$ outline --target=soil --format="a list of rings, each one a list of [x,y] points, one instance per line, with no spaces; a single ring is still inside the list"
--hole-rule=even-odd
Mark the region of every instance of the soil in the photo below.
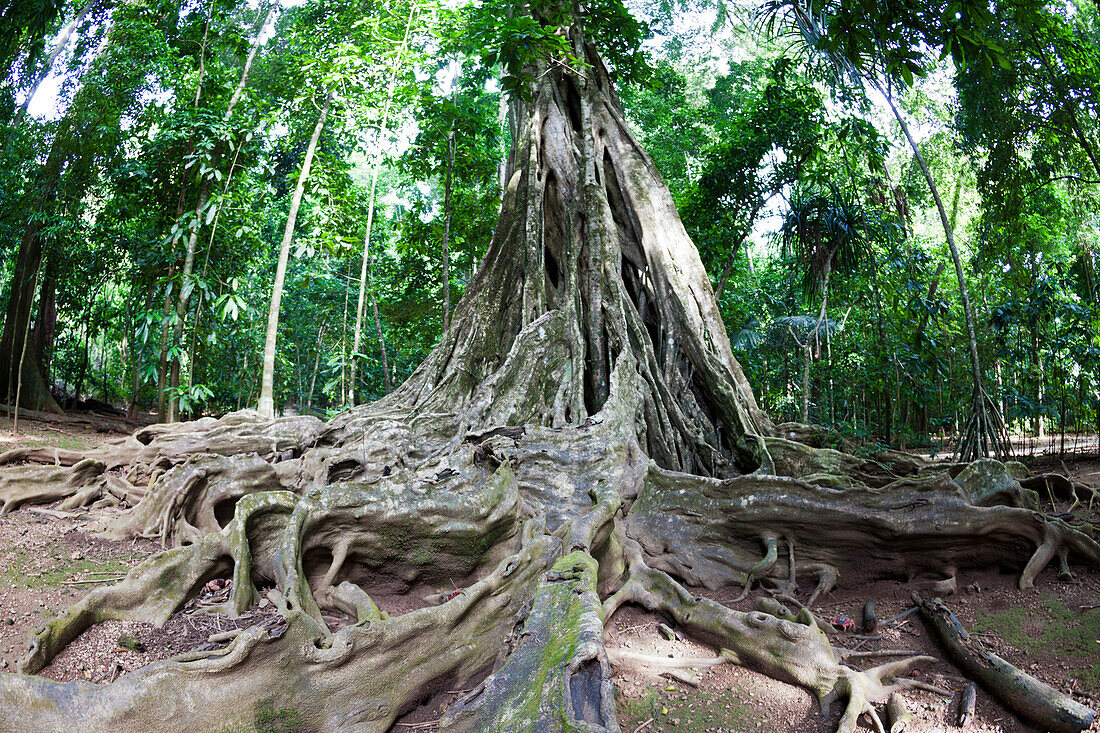
[[[200,596],[173,615],[163,627],[159,628],[147,623],[111,620],[93,626],[76,638],[39,674],[58,681],[82,679],[98,682],[108,682],[120,675],[151,663],[195,650],[223,648],[232,640],[229,635],[254,625],[262,625],[274,637],[285,628],[271,600],[265,596],[247,613],[235,618],[209,612],[211,606],[228,598],[228,584],[223,584],[221,588],[208,586]]]
[[[118,543],[99,538],[87,531],[94,525],[101,526],[102,520],[87,512],[59,512],[55,505],[23,508],[0,518],[0,668],[10,671],[25,650],[27,637],[55,613],[60,612],[95,588],[122,578],[128,571],[161,547],[149,541]]]
[[[1060,578],[1056,567],[1047,568],[1027,592],[1016,589],[1017,571],[994,568],[959,572],[957,593],[944,598],[958,617],[990,650],[1090,707],[1100,707],[1100,569],[1074,566],[1074,578]],[[11,671],[31,631],[96,587],[114,581],[161,547],[153,541],[110,542],[94,534],[118,509],[62,512],[49,505],[22,508],[0,518],[0,669]],[[631,661],[614,668],[620,726],[624,732],[706,733],[764,731],[771,733],[832,733],[842,709],[836,704],[829,717],[822,717],[816,699],[806,691],[742,667],[725,664],[686,672],[695,685],[670,677],[667,671]],[[270,597],[236,620],[206,611],[229,592],[224,583],[211,585],[160,628],[131,621],[105,621],[82,634],[40,674],[52,679],[106,682],[146,664],[199,648],[213,648],[210,636],[263,623],[273,635],[281,633]],[[663,619],[629,605],[611,617],[605,632],[607,649],[659,657],[715,657],[716,650],[683,637]],[[816,612],[827,618],[849,617],[859,623],[865,601],[874,599],[878,618],[885,620],[911,608],[910,593],[930,578],[857,584],[842,578],[839,588],[820,600]],[[950,700],[928,692],[905,693],[913,719],[908,733],[956,733],[958,694],[964,683],[958,670],[942,660],[919,671],[919,678],[956,693]],[[832,634],[834,646],[868,651],[907,649],[945,658],[916,614],[881,629],[869,640],[857,629]],[[79,450],[115,436],[90,428],[66,424],[60,429],[35,420],[20,421],[20,436],[11,436],[10,423],[0,416],[0,452],[12,447],[47,445]],[[977,720],[966,729],[971,733],[1031,733],[1035,731],[978,689]],[[419,707],[398,721],[393,730],[432,731],[440,713],[465,691],[454,690],[427,697]],[[1100,487],[1100,459],[1041,465],[1042,470],[1067,470],[1076,481]],[[740,610],[751,610],[760,589],[738,604],[731,601],[741,589],[729,588],[714,592],[691,590]],[[1100,504],[1075,508],[1077,519],[1100,524]],[[891,658],[853,659],[853,665],[863,669]],[[386,610],[399,614],[410,609],[395,601]],[[326,619],[334,629],[350,620],[335,617]],[[865,719],[859,731],[874,730]]]
[[[105,432],[101,429],[92,425],[65,421],[56,424],[20,415],[19,423],[19,434],[12,434],[13,419],[0,407],[0,453],[16,447],[32,448],[37,447],[53,447],[77,451],[91,448],[108,439],[122,437],[127,433],[113,432]],[[146,421],[134,422],[135,429]]]

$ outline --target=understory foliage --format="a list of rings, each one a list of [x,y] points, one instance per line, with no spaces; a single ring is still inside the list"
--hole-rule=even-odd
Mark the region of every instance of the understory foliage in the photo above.
[[[15,4],[4,16],[3,144],[0,291],[4,315],[1,393],[29,408],[54,409],[90,400],[169,421],[256,405],[275,261],[307,141],[327,93],[333,97],[294,226],[275,351],[274,396],[277,408],[323,415],[378,398],[410,374],[436,343],[483,256],[496,221],[506,152],[517,130],[504,113],[503,96],[528,94],[533,60],[549,56],[568,69],[586,64],[561,37],[504,1],[454,9],[428,3],[247,5],[225,0],[183,5],[91,0],[85,4]],[[654,159],[703,258],[733,345],[766,409],[777,418],[819,422],[869,446],[926,446],[936,452],[963,427],[973,386],[958,288],[931,197],[911,150],[864,79],[880,79],[911,123],[959,244],[971,302],[982,381],[1012,434],[1085,436],[1100,429],[1100,369],[1097,196],[1100,177],[1100,22],[1089,4],[866,4],[772,2],[745,18],[721,10],[714,27],[662,4],[633,14],[616,1],[589,7],[590,31],[623,95],[624,117]],[[822,243],[830,221],[843,222],[845,246]],[[551,3],[537,9],[553,24],[564,11]],[[791,17],[811,35],[788,33]]]

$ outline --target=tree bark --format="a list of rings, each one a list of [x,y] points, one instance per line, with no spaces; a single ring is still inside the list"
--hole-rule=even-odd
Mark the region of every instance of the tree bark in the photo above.
[[[43,265],[44,274],[39,294],[38,314],[35,322],[34,331],[33,347],[38,361],[43,380],[47,385],[51,384],[51,367],[56,331],[57,316],[56,305],[56,279],[52,273],[52,262],[48,261]]]
[[[290,247],[293,237],[297,216],[316,150],[331,104],[333,92],[329,90],[308,144],[291,201],[289,212],[282,239],[273,287],[273,292],[267,322],[261,389],[258,409],[261,415],[267,418],[274,418],[274,401],[273,396],[276,347],[281,301]]]
[[[12,432],[18,434],[19,409],[21,393],[23,382],[23,374],[28,348],[28,340],[30,329],[24,331],[22,344],[19,359],[19,363],[16,384],[16,397],[14,401],[14,412]],[[35,272],[35,290],[37,290],[39,272]]]
[[[442,267],[443,333],[448,330],[450,323],[450,291],[449,252],[452,199],[452,178],[454,159],[454,134],[452,130],[448,135],[447,142],[447,166],[445,178],[444,227],[442,246]]]
[[[19,393],[24,407],[60,413],[61,409],[54,400],[45,383],[36,353],[33,348],[26,358],[25,368],[20,375],[19,365],[22,343],[31,327],[31,313],[36,294],[36,279],[44,254],[40,231],[41,225],[37,219],[32,218],[27,224],[17,255],[11,286],[3,332],[0,336],[0,377],[4,396],[10,401]],[[64,147],[71,129],[72,121],[63,121],[51,147],[51,151],[36,180],[37,198],[36,209],[43,210],[53,204],[64,160]]]

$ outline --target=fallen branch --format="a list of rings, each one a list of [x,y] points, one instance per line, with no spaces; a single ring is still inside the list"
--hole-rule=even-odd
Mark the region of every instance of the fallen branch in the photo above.
[[[223,632],[211,634],[208,638],[208,643],[222,643],[230,641],[236,638],[240,633],[242,629],[238,628],[237,629],[233,629]]]
[[[853,650],[852,652],[843,655],[845,659],[852,659],[867,658],[889,656],[916,656],[924,653],[917,650],[895,649],[887,650],[867,651],[861,652]]]
[[[31,513],[42,515],[57,519],[70,519],[78,517],[78,513],[35,507],[26,507],[26,510]]]
[[[697,658],[673,657],[661,657],[612,649],[607,649],[608,659],[612,665],[620,666],[628,662],[646,666],[668,669],[703,668],[716,666],[725,663],[730,660],[722,656]]]
[[[1055,733],[1078,733],[1089,729],[1096,719],[1096,712],[1022,671],[998,656],[983,649],[969,637],[964,627],[939,598],[924,600],[914,592],[914,600],[919,606],[923,617],[957,665],[975,679],[992,695],[1021,717],[1038,725],[1041,729]]]
[[[125,576],[121,576],[114,577],[101,577],[76,580],[62,581],[62,585],[77,585],[93,583],[113,583],[123,580]]]
[[[700,685],[698,678],[691,674],[677,669],[671,669],[662,673],[662,676],[671,678],[693,687],[698,688]]]

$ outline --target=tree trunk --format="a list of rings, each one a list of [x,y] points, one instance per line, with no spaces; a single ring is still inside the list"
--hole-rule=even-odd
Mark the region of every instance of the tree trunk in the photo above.
[[[812,358],[812,350],[811,343],[809,339],[802,345],[803,361],[801,375],[801,398],[800,421],[805,424],[809,424],[809,409],[811,389],[811,383],[810,378]]]
[[[183,349],[183,339],[191,293],[194,287],[193,279],[195,258],[202,216],[209,202],[210,181],[206,179],[200,187],[197,204],[194,213],[193,227],[189,233],[179,281],[179,292],[176,307],[172,341],[170,345],[170,353],[175,355],[170,359],[167,404],[167,422],[176,422],[178,418],[178,392],[180,385]]]
[[[383,375],[383,385],[384,391],[388,394],[393,391],[393,386],[389,363],[376,296],[372,289],[369,293],[370,304],[372,309],[377,341],[379,346],[381,363]]]
[[[261,387],[258,409],[262,417],[274,418],[274,403],[273,396],[276,347],[281,301],[290,247],[293,238],[297,215],[318,143],[330,108],[333,92],[329,90],[308,144],[293,194],[280,248],[267,324]]]
[[[206,177],[200,185],[194,216],[193,225],[188,237],[181,273],[179,293],[171,347],[176,357],[170,360],[168,383],[167,408],[167,422],[176,422],[178,418],[178,395],[180,386],[182,346],[190,295],[193,288],[192,279],[199,235],[202,228],[202,217],[208,206],[212,181]],[[229,120],[246,87],[253,63],[258,51],[264,28],[272,21],[279,7],[277,3],[270,6],[262,24],[258,27],[236,87],[223,114],[223,120]],[[203,46],[200,50],[200,70],[193,106],[198,106],[200,100],[206,36],[204,31]],[[228,177],[233,174],[230,169],[226,184],[228,188]]]
[[[311,375],[306,403],[307,410],[312,408],[317,376],[319,372],[321,358],[323,350],[323,340],[328,324],[325,320],[319,329],[316,350],[315,364]]]
[[[19,410],[24,370],[28,348],[28,340],[30,329],[24,331],[19,359],[16,382],[16,395],[13,403],[14,407],[14,413],[12,431],[13,435],[18,433]],[[37,290],[39,272],[36,272],[35,285],[35,290]]]
[[[34,327],[33,346],[45,384],[49,386],[52,382],[50,373],[56,332],[57,315],[56,306],[56,279],[52,273],[52,262],[48,262],[43,265],[45,274],[41,286],[39,294],[38,312]]]
[[[54,400],[46,384],[36,350],[32,349],[23,359],[20,346],[31,328],[31,316],[36,294],[36,278],[44,255],[40,234],[41,222],[32,217],[27,224],[18,252],[10,289],[4,326],[0,341],[0,390],[9,401],[15,400],[17,391],[24,407],[58,413],[62,411]],[[67,136],[70,127],[63,121],[47,160],[40,171],[37,179],[38,197],[37,208],[42,209],[52,204],[63,163],[63,146],[61,140]],[[20,373],[19,364],[24,361],[24,368]]]
[[[452,207],[452,179],[455,144],[453,130],[447,137],[447,167],[445,179],[444,220],[444,229],[442,247],[442,288],[443,310],[443,333],[448,330],[450,323],[450,296],[449,247]]]
[[[31,326],[31,307],[36,295],[34,282],[45,253],[40,234],[44,220],[59,213],[58,190],[64,170],[68,162],[81,156],[84,152],[79,142],[83,120],[80,116],[91,102],[93,93],[82,79],[54,135],[45,161],[38,170],[28,208],[28,215],[13,274],[3,331],[0,335],[0,395],[12,398],[18,392],[25,406],[60,413],[60,409],[47,387],[35,348],[25,358],[25,369],[18,378],[19,343],[27,338],[27,331]],[[114,44],[114,28],[109,26],[92,54],[85,73],[94,74],[100,72],[99,61]],[[126,68],[130,73],[119,73],[113,89],[120,97],[133,90],[136,80],[145,78],[145,71],[137,64]],[[100,125],[117,124],[122,111],[115,107],[107,107],[96,121]],[[65,191],[65,201],[77,201],[82,198],[87,181],[82,178]]]
[[[380,164],[380,151],[373,163],[369,193],[366,227],[363,243],[363,252],[352,347],[349,368],[347,406],[355,407],[358,373],[358,361],[360,350],[364,309],[366,298],[371,239],[375,209],[375,200]],[[397,48],[388,83],[386,99],[376,141],[380,146],[387,135],[390,114],[398,76],[398,71],[401,67],[403,55],[407,47],[418,8],[414,3],[410,8],[403,37]],[[382,343],[380,324],[376,314],[376,322],[378,329],[379,342]],[[383,360],[385,356],[383,343]],[[388,371],[386,378],[388,386]]]
[[[968,351],[973,389],[967,435],[962,436],[958,450],[963,461],[994,454],[1001,459],[1009,456],[1007,441],[1003,435],[1004,427],[997,405],[986,394],[979,357],[973,313],[971,306],[961,257],[955,242],[952,226],[935,183],[922,154],[903,117],[891,98],[877,81],[871,82],[886,102],[891,112],[897,121],[912,150],[935,202],[955,268],[968,338]]]
[[[162,310],[160,342],[157,375],[157,413],[159,422],[169,422],[167,410],[167,395],[169,335],[171,323],[171,301],[172,289],[169,285],[166,289]],[[169,266],[168,279],[170,283],[174,275],[175,266]]]
[[[36,75],[34,80],[29,86],[24,100],[17,111],[13,119],[13,126],[17,128],[21,127],[25,121],[29,106],[42,83],[50,74],[58,57],[67,46],[74,30],[78,28],[88,14],[97,4],[98,0],[89,0],[71,21],[64,26],[56,38],[49,54]]]
[[[347,369],[348,365],[347,352],[347,341],[348,307],[350,298],[351,264],[349,263],[344,283],[345,297],[342,317],[340,343],[341,356],[340,365],[340,406],[347,406],[349,402],[347,387]]]
[[[255,28],[254,37],[237,85],[227,105],[224,115],[224,119],[228,120],[232,115],[233,110],[241,98],[247,84],[251,69],[261,44],[266,29],[274,20],[281,7],[279,2],[271,2],[268,7],[268,11],[262,22]]]
[[[83,392],[84,382],[87,375],[89,360],[89,349],[91,325],[90,318],[90,306],[83,325],[84,334],[84,338],[81,361],[74,387],[74,391],[69,404],[70,409],[76,406],[81,400],[81,396]]]

